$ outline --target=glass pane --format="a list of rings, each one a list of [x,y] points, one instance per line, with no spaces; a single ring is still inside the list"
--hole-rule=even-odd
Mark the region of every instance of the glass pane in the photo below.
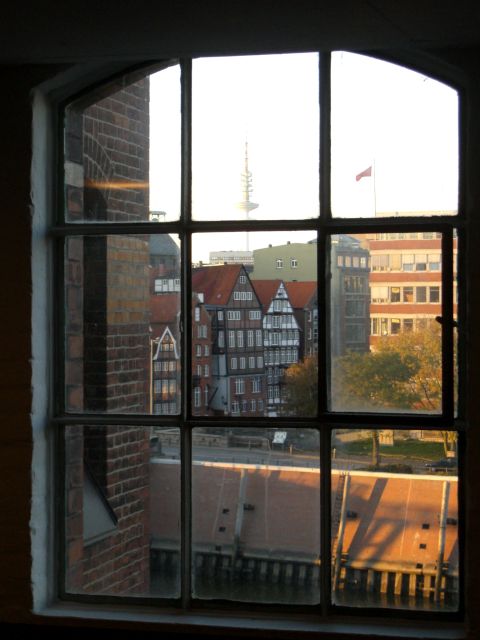
[[[319,133],[318,54],[302,54],[234,57],[193,60],[193,104],[192,210],[195,220],[222,220],[311,218],[319,215]]]
[[[458,205],[458,95],[453,89],[433,79],[400,66],[351,53],[337,52],[332,55],[331,161],[332,181],[332,212],[335,217],[363,217],[413,215],[456,214]]]
[[[193,435],[193,483],[192,487],[193,519],[193,595],[198,598],[264,603],[314,604],[319,603],[320,521],[319,433],[311,429],[257,429],[196,428]]]
[[[65,438],[66,458],[65,481],[65,587],[67,592],[96,595],[151,596],[178,598],[180,594],[180,483],[179,430],[156,427],[98,426],[84,427],[66,427]]]
[[[332,445],[332,530],[332,600],[337,605],[361,607],[383,607],[417,610],[456,611],[459,601],[457,433],[450,431],[340,429],[333,432]]]
[[[192,248],[195,264],[192,277],[193,304],[192,369],[193,378],[192,407],[193,415],[229,415],[241,417],[291,415],[296,416],[315,415],[317,410],[317,364],[318,326],[317,303],[317,244],[312,232],[274,233],[197,234],[193,237]],[[219,247],[237,247],[231,250],[215,250]],[[248,244],[253,250],[240,248]]]
[[[70,222],[143,222],[153,219],[160,221],[178,219],[180,210],[180,71],[178,65],[148,75],[141,73],[133,74],[71,103],[65,110],[65,183],[66,219]]]
[[[67,410],[88,412],[178,414],[180,409],[180,354],[179,331],[180,293],[180,254],[178,237],[170,235],[121,235],[117,236],[70,237],[66,239],[65,269],[66,327],[65,372]]]
[[[331,236],[330,323],[331,382],[329,405],[333,411],[351,411],[440,413],[442,402],[442,366],[441,325],[437,320],[441,315],[441,233],[381,233],[350,236],[346,234]],[[433,262],[424,262],[427,249],[433,257]],[[352,266],[346,266],[348,256]]]

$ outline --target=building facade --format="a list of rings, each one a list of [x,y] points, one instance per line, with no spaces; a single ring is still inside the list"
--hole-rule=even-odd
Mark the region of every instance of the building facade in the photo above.
[[[285,285],[282,280],[255,280],[253,284],[258,297],[262,303],[263,311],[263,332],[267,395],[267,412],[269,416],[274,416],[282,413],[282,406],[286,401],[284,376],[287,368],[299,361],[300,331]]]
[[[210,407],[213,413],[218,415],[251,416],[260,416],[265,414],[265,374],[262,317],[262,308],[245,268],[241,265],[224,265],[195,269],[192,278],[192,289],[204,300],[205,306],[211,317],[212,327],[212,362],[210,400]]]

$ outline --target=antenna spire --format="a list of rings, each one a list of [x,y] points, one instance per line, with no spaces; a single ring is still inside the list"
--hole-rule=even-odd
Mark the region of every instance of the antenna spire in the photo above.
[[[259,207],[259,204],[252,202],[250,198],[253,191],[252,178],[252,173],[249,169],[248,144],[248,139],[245,143],[244,170],[241,174],[241,191],[243,199],[237,203],[237,208],[245,212],[245,217],[248,221],[250,212]],[[249,236],[247,231],[246,238],[246,250],[249,251]]]

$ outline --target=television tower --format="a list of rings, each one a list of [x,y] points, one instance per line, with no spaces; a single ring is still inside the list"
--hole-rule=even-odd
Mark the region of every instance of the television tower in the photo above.
[[[259,207],[259,205],[249,200],[253,190],[252,181],[252,173],[249,169],[248,158],[248,142],[246,139],[245,143],[245,147],[244,170],[241,175],[241,190],[243,198],[240,202],[237,203],[237,208],[245,212],[245,217],[248,221],[250,212]],[[246,250],[249,251],[249,233],[247,230],[246,235]]]

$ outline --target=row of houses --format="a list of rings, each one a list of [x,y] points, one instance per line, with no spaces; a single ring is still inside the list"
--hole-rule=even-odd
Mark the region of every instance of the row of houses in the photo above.
[[[192,406],[194,415],[274,416],[280,412],[285,399],[285,371],[289,366],[317,353],[318,345],[317,262],[317,242],[267,247],[253,251],[253,265],[245,265],[223,252],[229,263],[195,267],[192,275],[193,377]],[[411,233],[381,233],[357,236],[341,234],[332,237],[329,281],[330,307],[326,320],[330,327],[330,352],[333,359],[351,351],[365,352],[374,349],[380,339],[405,332],[422,330],[442,314],[441,234],[429,232]],[[156,236],[150,247],[152,268],[151,282],[152,372],[152,412],[159,414],[178,414],[180,399],[179,389],[180,361],[178,334],[180,318],[180,288],[177,246],[169,236]],[[456,256],[456,239],[452,251]]]
[[[315,281],[291,283],[284,283],[281,279],[252,281],[243,265],[220,265],[194,269],[192,283],[192,410],[194,415],[264,416],[277,414],[285,397],[284,386],[285,369],[317,350],[312,328],[317,309],[317,286]],[[175,414],[179,412],[181,399],[179,391],[181,357],[178,337],[179,329],[180,297],[178,292],[158,292],[159,287],[153,283],[155,293],[151,296],[152,358],[152,412],[156,414]]]

